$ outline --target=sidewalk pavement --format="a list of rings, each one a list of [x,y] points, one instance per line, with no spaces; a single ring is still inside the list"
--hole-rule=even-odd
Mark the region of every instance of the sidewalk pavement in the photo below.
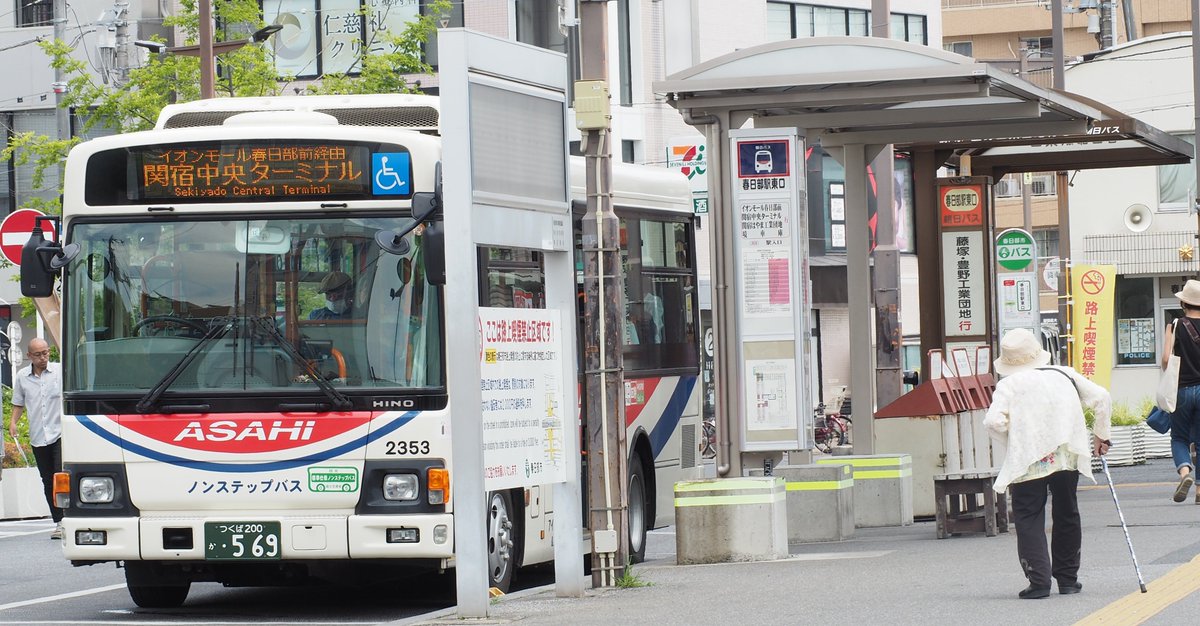
[[[1017,559],[1014,529],[993,538],[973,533],[937,540],[932,520],[903,527],[857,529],[852,539],[840,542],[792,545],[789,558],[778,561],[676,566],[674,527],[651,532],[646,561],[632,570],[648,586],[624,589],[587,590],[583,598],[556,598],[552,584],[492,600],[488,618],[467,621],[474,624],[571,625],[628,623],[647,624],[736,624],[758,621],[791,624],[1007,624],[1020,623],[1061,624],[1085,623],[1162,624],[1195,623],[1200,604],[1200,539],[1200,508],[1190,496],[1183,504],[1171,500],[1177,480],[1170,459],[1158,459],[1141,466],[1110,468],[1149,594],[1139,594],[1138,579],[1103,472],[1097,472],[1097,485],[1082,479],[1079,500],[1083,526],[1082,593],[1037,600],[1019,600],[1016,593],[1027,585]],[[427,625],[463,623],[452,610],[400,622]]]

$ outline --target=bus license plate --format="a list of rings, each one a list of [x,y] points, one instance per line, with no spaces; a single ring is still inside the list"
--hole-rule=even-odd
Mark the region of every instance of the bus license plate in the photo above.
[[[280,559],[281,538],[280,523],[276,521],[269,522],[208,522],[204,523],[205,549],[205,559],[210,560],[275,560]]]

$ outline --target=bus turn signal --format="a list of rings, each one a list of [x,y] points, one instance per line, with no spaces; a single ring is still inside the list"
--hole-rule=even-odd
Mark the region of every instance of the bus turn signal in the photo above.
[[[450,482],[448,469],[443,468],[431,468],[427,470],[428,502],[435,505],[448,503],[449,499]]]

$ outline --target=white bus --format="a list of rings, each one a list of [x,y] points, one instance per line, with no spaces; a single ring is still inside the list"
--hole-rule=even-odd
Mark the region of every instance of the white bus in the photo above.
[[[215,581],[230,585],[272,585],[319,577],[343,567],[368,568],[376,577],[414,567],[453,567],[455,510],[448,492],[453,471],[445,352],[443,239],[435,212],[414,224],[413,215],[430,209],[441,150],[435,96],[361,96],[213,100],[166,107],[155,130],[96,139],[76,147],[68,156],[59,254],[53,263],[25,263],[22,284],[44,290],[49,266],[62,266],[63,470],[56,482],[56,503],[65,509],[63,554],[75,564],[123,563],[130,595],[140,607],[168,607],[183,604],[192,582]],[[698,308],[690,193],[685,179],[660,168],[617,166],[614,177],[630,304],[625,353],[632,555],[643,556],[647,529],[672,522],[672,483],[699,476]],[[553,490],[537,487],[489,493],[489,568],[492,586],[507,588],[517,567],[552,559]],[[479,250],[480,303],[492,307],[543,307],[545,280],[538,251],[492,248]],[[571,164],[578,251],[583,204],[582,163]]]

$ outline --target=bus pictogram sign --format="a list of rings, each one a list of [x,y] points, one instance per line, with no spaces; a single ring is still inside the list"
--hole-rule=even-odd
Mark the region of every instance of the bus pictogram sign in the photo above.
[[[1026,231],[1019,229],[1010,229],[1001,233],[996,239],[996,256],[998,264],[1005,269],[1016,271],[1022,271],[1036,260],[1036,246],[1032,236]]]
[[[36,218],[44,216],[42,212],[32,209],[20,209],[8,215],[0,224],[0,250],[6,259],[16,265],[20,265],[23,246],[29,239],[35,224]],[[47,240],[54,240],[54,229],[52,221],[44,220],[42,225],[44,236]]]

